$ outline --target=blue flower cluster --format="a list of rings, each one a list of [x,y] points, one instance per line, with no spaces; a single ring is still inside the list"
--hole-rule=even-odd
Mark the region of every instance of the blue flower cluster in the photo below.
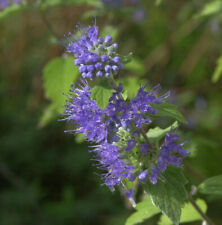
[[[169,164],[176,166],[182,166],[182,159],[188,155],[188,151],[182,147],[184,143],[179,143],[180,137],[172,131],[166,134],[162,144],[157,148],[147,137],[144,128],[152,122],[151,117],[157,113],[157,111],[152,104],[161,104],[169,96],[169,92],[161,96],[158,95],[160,89],[160,85],[156,86],[149,91],[147,91],[145,86],[139,88],[137,95],[130,101],[124,99],[122,94],[123,88],[121,84],[117,87],[110,85],[115,87],[111,96],[105,109],[99,108],[95,100],[92,99],[92,91],[86,79],[91,79],[102,76],[104,80],[111,82],[110,76],[117,73],[122,67],[121,59],[116,52],[118,45],[112,42],[112,37],[108,34],[104,39],[98,36],[98,30],[95,23],[87,28],[77,25],[77,31],[73,36],[71,33],[67,36],[68,41],[66,45],[67,51],[74,54],[75,58],[74,64],[78,66],[83,78],[78,87],[72,87],[65,109],[65,120],[74,125],[75,129],[68,132],[84,134],[89,142],[94,144],[92,151],[95,153],[95,160],[98,164],[98,168],[103,171],[102,177],[106,186],[113,190],[118,186],[123,190],[133,205],[136,205],[133,199],[135,184],[140,183],[144,184],[148,180],[155,185],[158,181],[159,177],[163,177],[163,173]]]
[[[9,5],[13,4],[17,4],[21,2],[21,0],[10,0],[12,1],[8,0],[0,0],[0,10],[3,9],[7,8]]]
[[[83,78],[87,78],[92,79],[96,77],[109,77],[113,74],[116,74],[123,66],[121,59],[117,53],[118,43],[113,43],[112,38],[109,34],[104,38],[98,36],[98,29],[95,23],[87,28],[79,25],[77,27],[77,31],[73,34],[69,33],[67,37],[67,42],[66,46],[67,52],[74,54],[75,58],[74,64],[79,67],[79,71],[82,75]]]
[[[181,165],[182,167],[182,159],[189,155],[189,153],[186,149],[182,148],[185,143],[186,142],[180,143],[177,142],[180,140],[180,136],[174,133],[170,132],[166,134],[164,142],[160,150],[160,152],[157,158],[157,164],[152,166],[152,173],[150,179],[153,184],[157,184],[158,177],[161,172],[164,172],[169,164],[180,167]]]
[[[66,106],[66,115],[65,120],[70,123],[75,124],[76,128],[71,132],[78,133],[83,133],[89,142],[96,143],[93,150],[96,154],[95,160],[99,162],[98,167],[105,172],[102,176],[106,185],[113,191],[115,186],[120,186],[134,205],[133,196],[134,192],[132,188],[128,186],[127,180],[133,182],[137,180],[141,183],[145,183],[148,177],[153,184],[157,183],[159,175],[166,170],[168,163],[177,166],[181,166],[181,161],[183,157],[187,156],[188,152],[182,148],[182,144],[178,144],[179,136],[173,133],[168,133],[166,136],[160,151],[156,151],[153,147],[142,138],[141,129],[144,125],[151,123],[150,115],[158,113],[151,105],[153,103],[158,104],[162,103],[169,93],[159,97],[156,96],[160,86],[158,85],[148,92],[142,86],[135,97],[129,103],[122,98],[122,85],[118,87],[109,100],[108,106],[104,109],[100,109],[97,105],[95,101],[91,99],[91,89],[86,81],[82,79],[82,84],[77,87],[73,87]]]

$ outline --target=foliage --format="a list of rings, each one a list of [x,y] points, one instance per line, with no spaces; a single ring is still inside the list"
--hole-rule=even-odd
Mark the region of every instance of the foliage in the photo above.
[[[147,186],[147,190],[150,195],[154,205],[158,206],[164,214],[165,214],[172,220],[173,224],[179,224],[180,220],[181,212],[181,208],[183,208],[187,197],[187,194],[184,185],[188,182],[182,173],[181,169],[172,167],[169,167],[165,173],[163,175],[165,179],[161,181],[154,185],[152,184],[148,184]]]
[[[64,111],[63,107],[65,104],[65,100],[67,99],[66,95],[68,94],[70,88],[70,84],[76,81],[78,77],[78,70],[73,65],[73,59],[72,57],[69,57],[65,58],[55,58],[46,65],[43,71],[43,79],[45,91],[46,94],[49,99],[52,100],[52,107],[56,109],[57,111],[61,113]]]
[[[105,7],[101,1],[91,0],[29,0],[6,8],[0,11],[0,27],[2,31],[0,38],[0,57],[1,65],[0,72],[1,80],[0,85],[1,101],[0,124],[0,178],[1,182],[0,193],[0,225],[36,224],[43,225],[71,224],[82,225],[101,225],[144,224],[157,225],[178,224],[180,215],[180,223],[196,224],[203,219],[188,201],[184,187],[189,190],[191,185],[197,186],[195,197],[197,206],[217,224],[221,224],[221,189],[222,160],[221,123],[221,35],[221,0],[197,2],[189,1],[184,2],[163,0],[141,1],[140,5],[131,5],[130,1],[124,1],[123,5],[116,7]],[[146,184],[147,193],[143,194],[142,187],[136,180],[132,186],[139,188],[135,198],[137,202],[146,197],[141,203],[137,203],[136,211],[130,215],[128,200],[120,196],[118,192],[111,194],[102,184],[95,174],[95,168],[91,166],[89,148],[82,136],[73,137],[64,134],[62,130],[69,130],[74,128],[61,122],[65,101],[71,85],[77,83],[79,76],[78,70],[73,64],[73,56],[64,55],[64,45],[51,40],[59,40],[64,44],[63,34],[73,30],[75,24],[79,22],[89,24],[94,14],[102,35],[111,34],[119,46],[118,50],[125,65],[123,71],[114,78],[124,85],[123,98],[128,102],[135,97],[140,86],[147,85],[148,89],[158,83],[166,90],[172,90],[170,99],[171,103],[153,104],[159,113],[151,118],[155,122],[146,128],[147,136],[153,145],[160,146],[167,132],[179,128],[183,140],[190,140],[186,145],[187,149],[196,148],[191,157],[186,159],[183,172],[190,182],[185,186],[184,175],[178,170],[169,168],[164,176],[159,179],[156,185]],[[108,83],[96,83],[93,93],[93,97],[101,108],[105,108],[113,91]],[[139,154],[135,147],[132,154]],[[162,215],[161,209],[167,215]]]
[[[111,85],[105,80],[104,80],[97,85],[92,88],[92,99],[96,101],[97,105],[102,109],[105,109],[107,106],[109,102],[109,99],[114,91],[111,87]]]
[[[186,119],[184,118],[182,114],[178,111],[177,106],[176,106],[172,104],[166,103],[161,103],[163,104],[159,104],[155,105],[155,104],[152,106],[158,110],[158,112],[156,116],[161,117],[169,117],[177,120],[183,123],[187,123]]]
[[[137,204],[136,209],[137,211],[130,216],[127,220],[125,224],[126,225],[132,225],[140,223],[147,219],[148,219],[153,216],[159,213],[161,213],[160,212],[159,208],[158,208],[153,205],[150,197],[146,197],[142,202]]]
[[[176,120],[172,125],[164,129],[162,129],[158,127],[153,128],[149,129],[148,133],[147,131],[147,136],[151,142],[155,143],[162,139],[167,133],[177,128],[178,127],[178,123]]]
[[[198,212],[195,209],[191,203],[186,203],[183,209],[182,208],[180,223],[185,223],[194,221],[198,220],[202,220],[202,218]],[[167,216],[163,215],[162,215],[158,224],[159,225],[172,225],[172,223]],[[197,198],[196,203],[205,214],[207,210],[207,206],[206,203],[202,200]]]
[[[216,82],[220,79],[222,72],[222,57],[219,57],[217,63],[217,67],[216,67],[212,77],[212,81],[215,82]]]
[[[222,175],[217,176],[213,177],[212,177],[206,180],[199,185],[198,189],[201,193],[206,194],[218,195],[222,195]]]

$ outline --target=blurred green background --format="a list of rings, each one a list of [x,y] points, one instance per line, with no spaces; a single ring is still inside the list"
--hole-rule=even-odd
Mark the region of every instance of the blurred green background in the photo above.
[[[119,52],[123,55],[133,51],[133,59],[131,63],[127,64],[120,77],[132,98],[140,84],[148,81],[152,85],[160,83],[164,90],[171,90],[170,101],[177,105],[189,122],[188,125],[180,125],[184,138],[189,139],[191,149],[195,149],[185,164],[185,173],[191,183],[197,185],[206,178],[217,175],[222,174],[222,82],[220,78],[222,70],[222,61],[220,57],[222,48],[222,9],[221,1],[193,0],[176,1],[172,0],[154,1],[145,0],[138,4],[132,4],[125,1],[122,6],[114,7],[105,7],[96,0],[86,1],[63,1],[42,1],[42,8],[37,8],[34,1],[28,2],[29,8],[25,7],[21,9],[6,13],[0,12],[0,92],[1,96],[0,125],[0,225],[123,225],[126,219],[133,211],[126,199],[117,191],[112,193],[103,185],[97,170],[93,165],[87,144],[78,137],[63,133],[69,127],[61,121],[63,109],[60,103],[64,101],[63,91],[67,90],[67,86],[52,94],[45,92],[46,83],[57,79],[65,71],[72,76],[71,80],[78,80],[78,74],[69,57],[68,69],[57,72],[49,74],[50,69],[44,69],[51,60],[67,60],[64,48],[59,42],[64,40],[63,35],[73,30],[79,21],[84,24],[92,24],[93,15],[97,15],[97,21],[101,34],[112,34],[119,45]],[[222,197],[199,196],[207,202],[208,209],[207,213],[218,225],[222,224]],[[157,224],[158,216],[143,223],[153,225]],[[198,221],[189,224],[197,225],[202,223]]]

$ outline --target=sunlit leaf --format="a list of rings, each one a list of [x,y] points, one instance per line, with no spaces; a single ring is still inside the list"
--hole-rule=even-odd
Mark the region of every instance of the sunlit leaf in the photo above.
[[[148,197],[144,199],[143,202],[137,204],[136,209],[137,211],[130,216],[127,220],[125,224],[126,225],[134,225],[140,223],[149,218],[161,212],[159,208],[155,207],[152,203],[151,199]]]
[[[103,81],[96,85],[92,88],[92,94],[91,96],[92,100],[95,100],[97,104],[101,109],[105,109],[108,105],[109,101],[109,99],[112,95],[115,90],[111,88],[108,81],[106,80]]]
[[[15,14],[23,12],[27,10],[28,8],[20,4],[15,4],[8,6],[8,7],[1,11],[0,12],[0,21],[5,19]]]
[[[73,58],[71,57],[63,58],[59,57],[50,61],[45,67],[43,71],[43,84],[46,96],[52,101],[53,106],[58,112],[62,113],[64,110],[65,101],[67,98],[64,94],[68,94],[68,93],[70,89],[70,85],[74,83],[78,77],[79,73],[77,67],[74,66],[73,62]]]
[[[147,190],[150,195],[153,202],[153,203],[161,209],[162,213],[166,214],[171,220],[173,224],[178,225],[180,221],[181,212],[181,208],[183,208],[185,203],[186,198],[187,200],[187,195],[186,190],[184,186],[187,182],[187,181],[182,172],[182,169],[177,167],[172,166],[168,166],[167,170],[166,171],[163,175],[166,180],[158,180],[157,184],[153,184],[149,183],[147,185]]]
[[[176,129],[178,127],[178,123],[176,120],[172,125],[164,129],[162,129],[159,127],[157,127],[149,129],[149,132],[148,130],[147,135],[150,141],[152,142],[156,142],[160,140],[162,140],[160,139],[166,135],[166,134],[172,130]]]
[[[206,180],[200,184],[198,188],[199,192],[205,194],[222,195],[222,175],[217,175],[219,176],[212,177]]]
[[[145,83],[143,80],[139,80],[138,78],[134,77],[127,77],[120,80],[120,81],[123,85],[124,86],[124,90],[127,91],[127,95],[129,99],[131,99],[136,96],[137,93],[139,88],[141,88],[139,87]]]
[[[212,82],[217,82],[220,78],[222,74],[222,56],[220,57],[219,57],[217,61],[217,65],[213,74],[212,78]]]
[[[200,13],[198,13],[197,17],[206,16],[207,16],[218,13],[222,11],[222,1],[220,0],[213,0],[215,1],[211,1],[204,6]]]
[[[204,219],[202,217],[193,206],[191,203],[186,203],[184,208],[182,208],[180,223],[184,223],[200,220]],[[172,225],[172,223],[170,219],[165,215],[162,215],[158,224],[159,225]],[[203,212],[206,213],[207,209],[207,205],[206,204],[203,200],[197,198],[196,203]]]

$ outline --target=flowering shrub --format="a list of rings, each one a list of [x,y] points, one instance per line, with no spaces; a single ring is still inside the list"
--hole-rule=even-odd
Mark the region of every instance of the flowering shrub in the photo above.
[[[147,223],[154,225],[166,225],[184,223],[196,224],[195,220],[202,220],[204,224],[215,225],[207,215],[215,216],[215,221],[220,222],[220,215],[222,188],[222,175],[206,178],[220,172],[221,156],[220,136],[221,132],[221,94],[219,81],[222,73],[222,58],[219,54],[221,29],[218,16],[222,8],[222,1],[213,0],[208,3],[195,15],[204,2],[195,7],[193,1],[187,1],[183,3],[155,0],[155,4],[151,1],[129,0],[0,0],[0,18],[2,33],[1,38],[2,47],[0,59],[2,63],[1,74],[7,74],[0,86],[0,92],[6,92],[1,100],[4,106],[0,116],[2,126],[0,171],[1,179],[0,197],[1,201],[0,224],[59,224],[93,224],[100,225],[109,224],[122,225],[126,209],[109,193],[119,191],[123,198],[118,200],[124,202],[127,207],[135,211],[126,221],[125,225],[135,225],[157,215]],[[69,14],[84,20],[97,16],[101,28],[99,30],[96,21],[87,27],[78,24],[73,32],[63,37],[63,33],[69,29]],[[47,126],[50,122],[55,124],[60,115],[67,125],[66,132],[76,135],[74,141],[53,127]],[[173,93],[161,91],[160,85],[151,85],[146,83],[148,78],[154,82],[171,88]],[[87,149],[94,164],[97,168],[91,168],[87,160]],[[44,67],[41,78],[38,70],[50,57],[54,57]],[[90,170],[96,170],[99,175],[99,182],[94,182],[95,177]],[[130,49],[136,49],[136,54],[120,55]],[[180,113],[176,105],[180,105],[188,121]],[[61,53],[61,47],[57,43],[64,43],[65,53]],[[207,213],[207,201],[212,202]],[[203,16],[208,22],[202,23]],[[98,184],[102,184],[104,188],[98,188]],[[215,72],[210,70],[216,65]],[[213,61],[218,57],[217,65]],[[213,74],[210,81],[209,72]],[[42,89],[46,95],[43,99]],[[189,179],[184,178],[183,171]],[[205,52],[209,55],[206,61]],[[52,101],[48,105],[46,99]],[[192,146],[199,151],[193,151]],[[69,5],[73,7],[60,7]]]
[[[183,148],[184,142],[180,143],[180,136],[174,132],[176,127],[171,126],[167,131],[157,133],[156,139],[149,138],[152,134],[150,127],[153,121],[153,117],[158,115],[158,106],[164,105],[170,93],[159,95],[160,85],[156,86],[150,90],[145,86],[139,88],[136,96],[130,100],[124,94],[124,88],[122,84],[116,85],[115,77],[117,73],[121,68],[122,58],[116,53],[117,43],[112,43],[112,38],[109,34],[104,38],[98,36],[98,29],[95,23],[87,28],[77,25],[79,36],[70,34],[68,36],[66,45],[67,51],[75,56],[74,64],[79,67],[79,71],[83,78],[88,78],[92,82],[91,87],[87,80],[83,79],[77,86],[72,87],[65,109],[65,120],[69,123],[73,124],[74,128],[69,132],[77,134],[82,133],[91,144],[98,167],[102,172],[103,183],[113,191],[117,187],[124,192],[127,197],[134,207],[136,206],[134,198],[138,185],[141,184],[146,187],[147,184],[155,186],[160,183],[171,183],[168,179],[167,168],[171,165],[170,169],[177,167],[183,167],[182,160],[189,154],[188,150]],[[179,220],[178,216],[177,218],[163,206],[159,205],[160,209],[168,215],[175,224]],[[181,201],[179,205],[179,213],[184,201],[185,189],[179,194],[183,196],[182,200],[176,196],[170,196]],[[171,114],[175,114],[180,116],[184,120],[182,116],[179,112],[174,110]],[[105,98],[107,103],[103,105],[100,104],[100,100]],[[178,184],[183,187],[184,183],[180,184],[178,178]],[[106,88],[106,95],[102,90]],[[153,200],[155,204],[159,204]]]

